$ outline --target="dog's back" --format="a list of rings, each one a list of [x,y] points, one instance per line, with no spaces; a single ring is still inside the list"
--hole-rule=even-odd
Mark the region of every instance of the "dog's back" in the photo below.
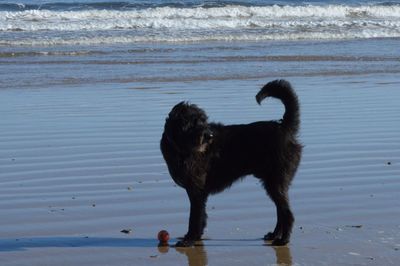
[[[213,129],[214,135],[214,139],[207,152],[212,158],[209,162],[208,179],[207,186],[211,193],[218,193],[231,185],[238,179],[247,175],[253,175],[257,177],[264,176],[281,176],[281,172],[287,172],[287,183],[290,184],[299,163],[301,155],[302,146],[297,142],[296,137],[292,132],[283,127],[281,122],[273,121],[261,121],[248,124],[228,125],[224,126],[219,124]]]
[[[289,172],[290,180],[292,179],[299,163],[302,149],[302,145],[297,142],[297,135],[300,125],[300,114],[298,98],[289,82],[284,80],[275,80],[266,84],[255,97],[259,104],[267,97],[273,97],[281,100],[285,107],[285,112],[281,121],[260,121],[248,124],[232,125],[210,124],[215,136],[214,142],[210,147],[212,153],[217,154],[215,160],[217,161],[211,166],[215,168],[209,172],[218,172],[220,163],[226,171],[225,166],[227,163],[231,164],[230,172],[235,173],[235,178],[250,174],[257,175],[259,171],[264,173],[268,170],[264,167],[268,165],[272,176],[274,171],[284,171]],[[286,165],[288,161],[292,166]],[[290,156],[290,160],[286,159]]]

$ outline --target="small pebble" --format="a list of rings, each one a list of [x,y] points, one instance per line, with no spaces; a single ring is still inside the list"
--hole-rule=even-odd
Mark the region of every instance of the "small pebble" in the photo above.
[[[362,225],[347,225],[347,227],[356,228],[362,228]]]
[[[132,229],[124,229],[120,231],[121,233],[130,234],[132,231]]]

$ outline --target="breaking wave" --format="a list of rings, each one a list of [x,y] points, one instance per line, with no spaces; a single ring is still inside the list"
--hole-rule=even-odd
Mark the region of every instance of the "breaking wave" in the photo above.
[[[400,4],[386,4],[351,6],[347,5],[301,5],[297,6],[285,5],[254,6],[240,5],[210,6],[141,6],[131,6],[123,2],[113,3],[114,9],[106,3],[98,3],[94,6],[74,8],[72,4],[66,8],[61,8],[60,3],[55,6],[50,6],[46,9],[37,7],[17,6],[5,8],[4,3],[0,8],[0,16],[0,45],[41,45],[64,44],[89,44],[121,42],[140,42],[144,41],[167,42],[225,40],[270,40],[374,38],[400,37]]]

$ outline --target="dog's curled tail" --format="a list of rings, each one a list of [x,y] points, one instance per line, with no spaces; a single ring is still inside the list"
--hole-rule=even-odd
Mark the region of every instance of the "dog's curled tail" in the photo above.
[[[297,134],[300,124],[300,112],[299,107],[298,98],[291,85],[288,81],[284,80],[275,80],[266,84],[259,92],[256,96],[256,100],[258,104],[261,104],[261,101],[267,97],[273,97],[281,100],[285,107],[285,112],[283,116],[282,125],[293,134]]]

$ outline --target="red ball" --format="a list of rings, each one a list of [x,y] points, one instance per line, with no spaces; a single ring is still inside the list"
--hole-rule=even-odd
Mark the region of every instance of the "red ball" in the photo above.
[[[170,238],[169,233],[165,230],[161,230],[158,234],[158,240],[163,243],[169,242],[168,241]]]

